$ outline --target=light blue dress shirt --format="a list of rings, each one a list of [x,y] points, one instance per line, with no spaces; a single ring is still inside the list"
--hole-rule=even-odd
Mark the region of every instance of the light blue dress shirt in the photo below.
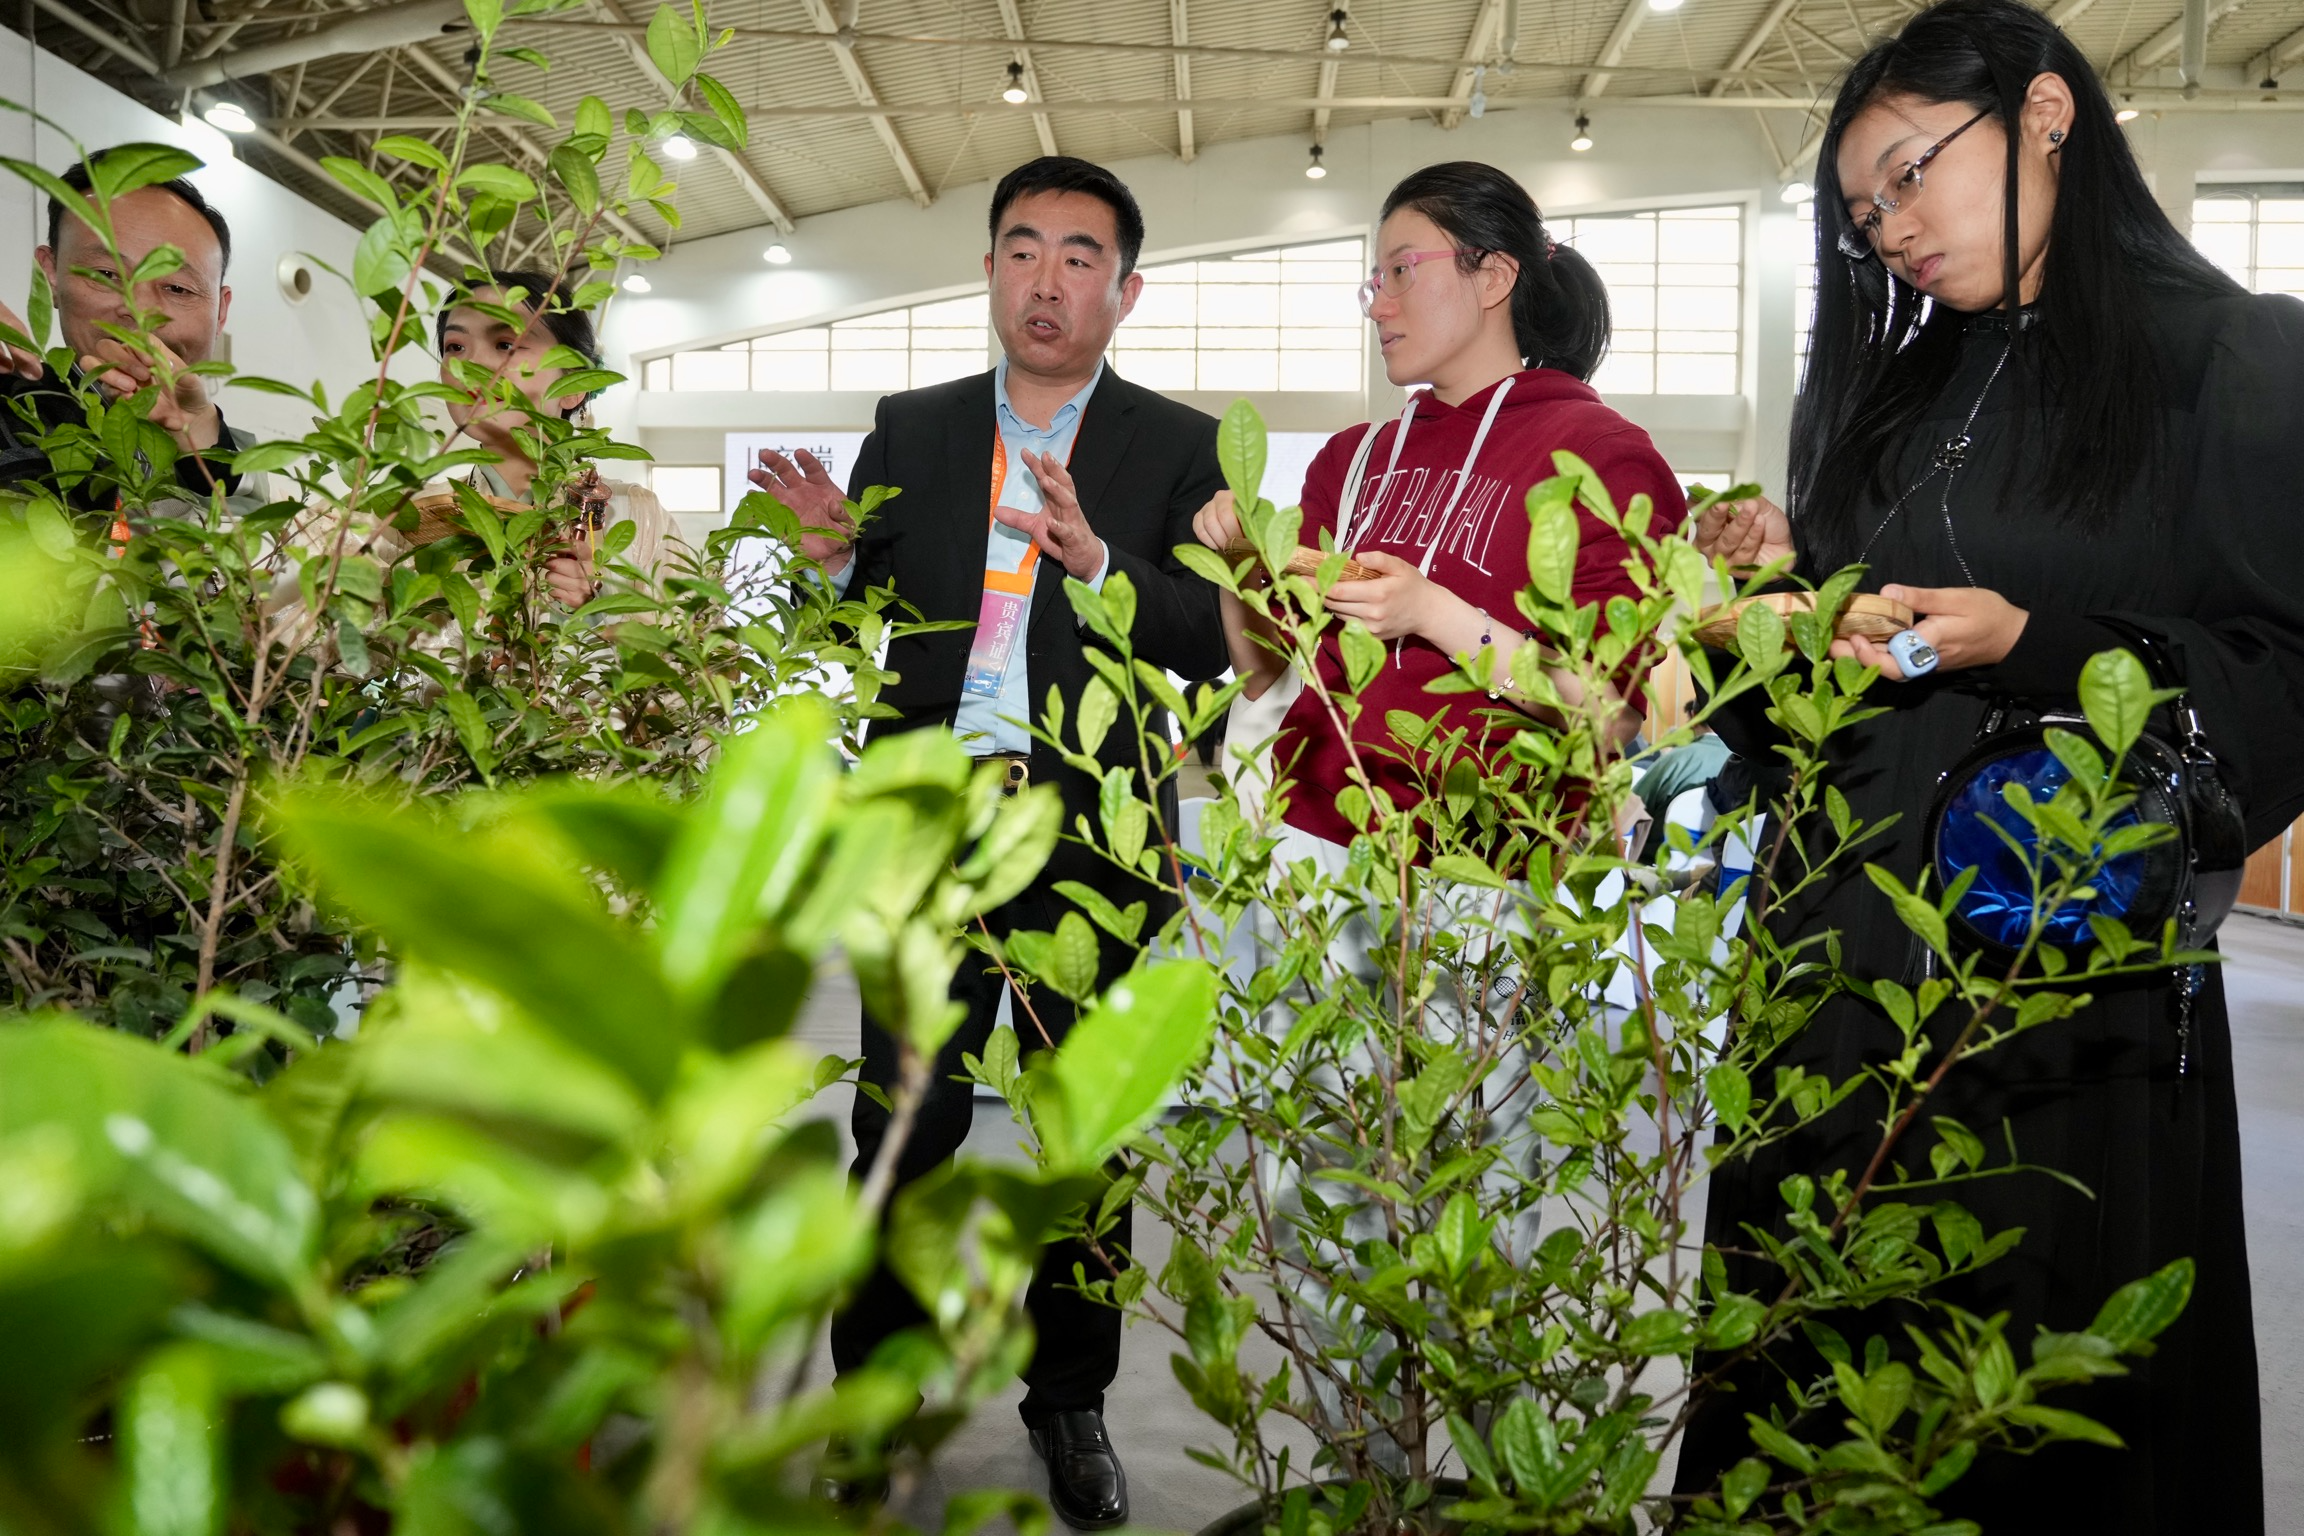
[[[1008,363],[1004,357],[995,371],[996,424],[1005,450],[1005,471],[998,504],[1029,513],[1039,513],[1044,503],[1036,480],[1024,462],[1025,449],[1068,463],[1085,408],[1104,372],[1102,363],[1087,385],[1055,411],[1047,428],[1035,427],[1014,412],[1007,389]],[[963,691],[952,729],[972,755],[1031,752],[1034,743],[1020,721],[1037,718],[1037,708],[1028,677],[1027,652],[1033,593],[1025,596],[1016,640],[996,700]],[[984,569],[1013,572],[1019,569],[1032,542],[1028,536],[990,518]],[[856,565],[852,559],[830,583],[842,595]],[[1110,567],[1108,548],[1089,586],[1100,591]]]

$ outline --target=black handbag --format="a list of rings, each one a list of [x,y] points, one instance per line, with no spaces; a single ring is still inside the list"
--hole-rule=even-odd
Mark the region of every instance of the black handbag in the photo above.
[[[2090,900],[2065,904],[2049,921],[2043,941],[2079,958],[2094,942],[2089,916],[2116,918],[2137,936],[2154,942],[2173,918],[2181,947],[2196,948],[2210,939],[2237,899],[2248,850],[2242,809],[2220,769],[2190,696],[2181,694],[2163,707],[2174,729],[2162,731],[2158,710],[2121,765],[2119,777],[2136,791],[2136,801],[2114,825],[2155,823],[2173,826],[2179,835],[2105,863]],[[1956,944],[2012,959],[2030,928],[2035,890],[2026,864],[2041,834],[2002,798],[2006,785],[2022,784],[2036,801],[2047,801],[2071,776],[2045,740],[2050,727],[2075,733],[2104,749],[2076,711],[2031,712],[2004,698],[1988,709],[1970,751],[1942,776],[1927,817],[1924,846],[1940,890],[1971,868],[1976,875],[1952,912],[1949,925]],[[2123,623],[2100,621],[2117,630],[2160,689],[2183,688],[2186,682],[2158,640]]]

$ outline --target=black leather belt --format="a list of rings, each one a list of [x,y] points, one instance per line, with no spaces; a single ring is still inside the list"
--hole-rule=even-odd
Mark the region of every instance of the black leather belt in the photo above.
[[[1002,776],[1002,792],[1013,796],[1025,788],[1030,780],[1030,755],[1025,753],[991,753],[981,755],[977,761],[996,765]]]

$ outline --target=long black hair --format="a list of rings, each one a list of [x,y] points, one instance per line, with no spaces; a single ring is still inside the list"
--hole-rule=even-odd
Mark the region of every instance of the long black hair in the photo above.
[[[2021,108],[2031,80],[2046,72],[2062,77],[2075,100],[2074,121],[2057,151],[2060,168],[2035,323],[2010,322],[2020,366],[2010,369],[2035,408],[2023,414],[2043,432],[2031,485],[2047,511],[2082,529],[2099,526],[2136,481],[2159,470],[2158,369],[2146,321],[2149,291],[2221,296],[2244,291],[2185,240],[2153,199],[2096,73],[2076,47],[2041,12],[2015,0],[1944,0],[1910,20],[1898,37],[1875,45],[1850,69],[1821,139],[1815,177],[1818,282],[1809,357],[1793,418],[1790,496],[1808,542],[1830,563],[1855,557],[1855,511],[1866,490],[1891,496],[1888,467],[1955,370],[1965,318],[1892,278],[1878,257],[1854,261],[1837,247],[1849,222],[1837,164],[1839,141],[1856,115],[1882,98],[1903,97],[1991,112],[2006,138],[2003,308],[2014,308],[2018,294],[2018,180]]]
[[[1427,217],[1456,243],[1458,269],[1469,275],[1489,253],[1510,256],[1519,268],[1509,303],[1518,350],[1528,365],[1550,367],[1587,380],[1596,369],[1610,344],[1611,326],[1606,288],[1592,266],[1570,247],[1556,247],[1545,230],[1539,208],[1525,189],[1505,172],[1482,162],[1460,161],[1427,166],[1402,179],[1385,198],[1379,221],[1406,207]]]
[[[601,366],[603,357],[591,313],[574,305],[573,284],[566,273],[558,276],[530,269],[505,269],[491,272],[487,281],[472,287],[494,287],[502,303],[509,304],[513,289],[525,290],[519,305],[539,320],[554,343],[572,348],[595,368]],[[456,304],[442,304],[435,316],[435,349],[444,352],[448,323]],[[602,392],[597,389],[587,392],[584,401],[564,412],[571,420]]]

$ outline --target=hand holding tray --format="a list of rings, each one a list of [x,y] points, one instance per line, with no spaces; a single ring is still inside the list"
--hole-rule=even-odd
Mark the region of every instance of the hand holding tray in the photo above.
[[[1323,551],[1300,544],[1284,568],[1284,573],[1314,579],[1327,556]],[[1363,565],[1346,555],[1340,580],[1349,581],[1376,579],[1382,574]],[[1244,542],[1227,545],[1220,552],[1227,561],[1236,564],[1242,559],[1253,558],[1261,562],[1261,553],[1253,546]]]
[[[1713,648],[1733,648],[1739,619],[1748,604],[1765,604],[1786,620],[1795,613],[1814,612],[1815,594],[1806,592],[1775,592],[1751,595],[1698,612],[1693,633],[1700,643]],[[1835,636],[1843,639],[1864,638],[1880,643],[1914,626],[1915,614],[1906,606],[1875,594],[1852,594],[1835,624]],[[1793,644],[1788,631],[1785,645]]]

